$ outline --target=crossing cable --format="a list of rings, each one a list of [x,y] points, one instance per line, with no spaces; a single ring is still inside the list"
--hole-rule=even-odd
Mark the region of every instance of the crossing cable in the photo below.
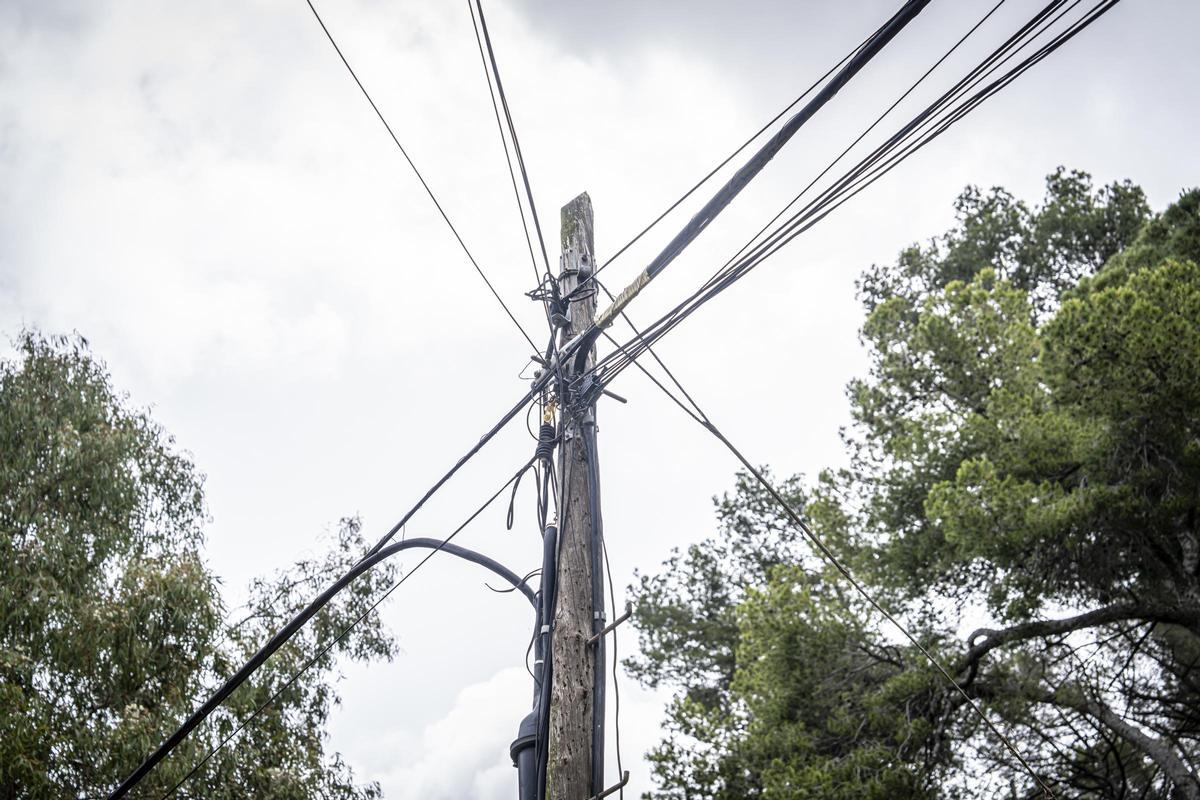
[[[551,272],[545,244],[523,155],[502,82],[482,6],[482,0],[475,0],[475,4],[497,89],[505,116],[514,151],[521,174],[547,274]]]
[[[688,309],[689,304],[691,304],[707,290],[711,290],[715,286],[724,278],[726,285],[739,278],[738,270],[747,271],[766,256],[760,256],[755,260],[751,261],[749,256],[739,262],[738,260],[759,238],[767,228],[793,205],[795,204],[804,193],[816,183],[816,179],[814,179],[770,222],[754,236],[720,269],[698,290],[691,295],[688,299],[678,305],[651,327],[655,330],[655,337],[660,336],[662,332],[657,329],[667,320],[671,320],[667,323],[672,327],[681,319],[695,309]],[[902,134],[907,131],[919,130],[919,125],[914,125],[920,121],[924,121],[928,119],[930,115],[944,106],[950,101],[954,99],[967,89],[971,88],[970,80],[975,77],[977,82],[980,78],[976,78],[980,71],[990,64],[1012,46],[1014,42],[1019,42],[1021,38],[1027,36],[1030,30],[1034,28],[1035,24],[1041,20],[1049,13],[1059,6],[1063,5],[1063,0],[1057,0],[1052,3],[1019,31],[999,48],[980,65],[975,68],[968,76],[960,81],[956,86],[946,93],[907,126],[901,129]],[[896,134],[883,145],[861,162],[847,174],[852,176],[860,173],[864,164],[869,165],[872,159],[878,157],[880,153],[885,153],[887,148],[896,141],[898,141],[901,134]],[[804,208],[801,213],[805,211],[810,211],[814,208],[819,211],[825,208],[816,201],[814,201]],[[840,159],[843,153],[821,172],[823,174]],[[680,314],[683,309],[687,309],[684,313]],[[1041,31],[1038,31],[1033,35],[1035,36]],[[736,275],[736,277],[730,278],[731,275]],[[866,187],[859,187],[860,190]],[[1052,20],[1051,24],[1057,20]],[[712,294],[717,293],[714,290]],[[1080,1],[1076,0],[1076,4]],[[997,67],[993,66],[993,70]],[[982,73],[985,75],[989,73]]]
[[[538,353],[538,347],[512,312],[491,282],[467,246],[423,176],[357,75],[313,4],[312,0],[305,1],[337,54],[380,121],[410,167],[468,259],[510,319],[534,351]]]
[[[406,547],[428,546],[430,550],[424,557],[311,657],[278,689],[205,754],[192,768],[161,797],[165,800],[173,794],[280,696],[427,562],[441,551],[454,551],[456,555],[463,555],[462,549],[451,544],[452,540],[484,511],[527,470],[535,459],[530,459],[446,537],[438,541],[411,539],[388,548],[388,552],[374,552],[375,558],[365,558],[306,606],[282,629],[234,676],[229,680],[169,738],[109,795],[109,800],[118,800],[135,787],[145,776],[238,688],[280,647],[293,637],[304,624],[350,582],[379,561]],[[533,603],[532,594],[516,574],[503,575],[516,588],[520,588]]]
[[[504,153],[516,204],[535,277],[535,284],[540,284],[542,280],[535,255],[523,204],[521,200],[507,139],[501,119],[491,75],[485,54],[475,14],[474,6],[471,0],[467,0],[468,7],[486,81],[497,127]],[[545,303],[549,319],[549,306]]]
[[[847,148],[835,158],[812,180],[778,213],[764,226],[707,281],[695,292],[652,326],[655,330],[656,338],[666,332],[659,329],[664,320],[672,320],[668,324],[672,327],[684,316],[691,313],[691,309],[681,315],[681,310],[687,308],[689,303],[693,302],[707,290],[712,288],[722,276],[727,276],[733,273],[739,263],[738,259],[743,256],[768,229],[810,189],[816,184],[818,180],[832,168],[851,148]],[[944,94],[922,114],[927,114],[940,107],[956,96],[956,92],[960,92],[962,87],[967,84],[969,79],[995,59],[1015,42],[1028,33],[1031,27],[1057,6],[1062,4],[1064,0],[1056,0],[1046,8],[1001,46],[980,65],[974,69],[952,89]],[[855,141],[859,141],[892,109],[898,104],[898,100],[869,126]],[[855,170],[886,147],[886,143],[861,162],[858,167],[852,169],[849,174],[853,174]],[[929,75],[930,69],[900,98],[901,100]],[[945,60],[945,55],[938,61],[938,65]],[[987,16],[994,12],[994,7]],[[955,47],[962,43],[961,39]],[[972,30],[977,29],[978,23]],[[922,115],[918,115],[919,120]]]
[[[732,259],[700,288],[644,331],[640,341],[630,342],[628,347],[603,359],[596,367],[606,380],[629,364],[620,361],[636,354],[642,343],[655,341],[702,305],[793,239],[816,224],[838,207],[934,139],[985,101],[1060,47],[1113,7],[1120,0],[1102,0],[1049,41],[1002,76],[957,105],[950,104],[984,80],[1077,5],[1079,0],[1067,6],[1060,2],[1052,3],[950,91],[920,114],[817,198],[813,200],[740,260]],[[1056,17],[1047,16],[1061,8]]]
[[[584,342],[594,341],[598,330],[610,324],[615,314],[627,304],[655,277],[659,274],[717,217],[798,131],[926,7],[930,0],[908,0],[833,76],[825,85],[762,146],[749,159],[707,202],[618,297],[612,305],[598,314],[593,328],[581,335]]]

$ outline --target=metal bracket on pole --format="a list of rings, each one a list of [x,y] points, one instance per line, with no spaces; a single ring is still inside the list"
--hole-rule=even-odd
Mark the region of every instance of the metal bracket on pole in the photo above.
[[[594,645],[604,636],[613,630],[622,623],[630,618],[632,614],[632,604],[627,601],[624,613],[589,639],[587,643],[589,646]]]
[[[628,782],[630,778],[630,774],[628,771],[624,771],[621,781],[618,783],[591,797],[589,800],[600,800],[615,793],[624,787]]]

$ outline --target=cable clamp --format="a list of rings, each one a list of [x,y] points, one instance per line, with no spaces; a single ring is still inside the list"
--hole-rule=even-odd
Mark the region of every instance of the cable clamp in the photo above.
[[[550,625],[545,624],[540,627],[540,633],[544,635],[550,633]]]

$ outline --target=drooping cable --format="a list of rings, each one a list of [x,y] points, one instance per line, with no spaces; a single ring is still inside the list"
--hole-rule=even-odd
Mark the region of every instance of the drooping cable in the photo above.
[[[334,49],[356,84],[419,181],[462,250],[487,287],[534,352],[538,352],[537,346],[505,302],[478,263],[424,177],[355,72],[313,4],[312,0],[305,1]]]
[[[372,557],[363,559],[349,572],[342,576],[304,608],[196,711],[149,757],[109,795],[109,800],[118,800],[130,791],[259,668],[277,650],[290,639],[345,586],[379,561],[403,549],[423,547],[431,550],[424,557],[307,661],[277,690],[207,752],[198,763],[163,795],[164,800],[175,792],[309,669],[323,657],[401,585],[439,552],[453,548],[456,554],[483,564],[491,560],[453,546],[451,541],[485,510],[527,470],[531,459],[517,471],[445,538],[439,541],[408,539],[383,550],[373,551]],[[492,562],[488,568],[499,573],[533,602],[533,594],[518,576]]]

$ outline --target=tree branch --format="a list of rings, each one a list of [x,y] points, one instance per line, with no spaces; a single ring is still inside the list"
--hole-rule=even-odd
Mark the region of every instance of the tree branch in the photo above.
[[[1048,692],[1037,698],[1039,702],[1067,708],[1091,717],[1146,755],[1164,772],[1182,795],[1189,800],[1200,800],[1200,782],[1167,742],[1149,735],[1136,726],[1128,722],[1098,701],[1088,697],[1076,687],[1060,688],[1056,691]]]
[[[968,651],[956,666],[955,672],[970,671],[966,683],[973,681],[980,660],[993,649],[1016,642],[1068,633],[1079,630],[1122,621],[1135,621],[1177,624],[1194,628],[1200,621],[1200,608],[1160,606],[1144,603],[1117,603],[1071,617],[1055,620],[1042,620],[1027,622],[1002,629],[979,628],[967,638]]]

